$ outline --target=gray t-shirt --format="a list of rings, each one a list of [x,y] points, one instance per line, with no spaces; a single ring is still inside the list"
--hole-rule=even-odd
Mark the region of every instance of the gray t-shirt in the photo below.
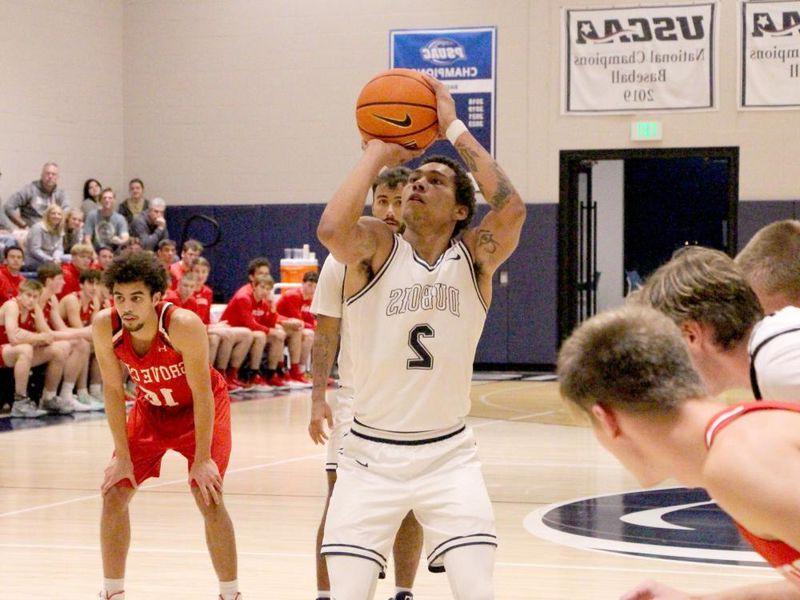
[[[111,238],[116,236],[118,237],[128,233],[128,226],[124,217],[115,211],[109,216],[103,216],[98,208],[90,213],[86,218],[84,229],[85,234],[91,236],[92,243],[97,248],[104,246],[117,246],[111,242]]]
[[[59,204],[65,212],[68,207],[66,193],[61,189],[57,187],[49,194],[42,189],[40,179],[30,183],[12,195],[5,204],[4,211],[9,218],[19,210],[21,218],[29,227],[41,220],[47,207],[54,203]]]

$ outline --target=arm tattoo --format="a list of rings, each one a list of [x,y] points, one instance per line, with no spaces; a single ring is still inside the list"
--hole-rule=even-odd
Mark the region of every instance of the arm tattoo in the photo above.
[[[499,210],[503,208],[508,202],[510,198],[514,193],[514,189],[510,181],[503,171],[495,161],[494,165],[497,176],[497,187],[494,194],[486,200],[492,205],[494,209]]]
[[[486,229],[479,229],[477,237],[477,248],[489,254],[493,254],[499,249],[499,243],[495,240],[491,231]]]
[[[322,388],[323,390],[327,388],[327,381],[330,374],[338,343],[338,335],[333,335],[317,332],[312,349],[312,366],[313,382],[314,388]]]
[[[474,174],[478,171],[478,168],[476,160],[478,153],[462,145],[457,145],[457,150],[465,162],[470,172]]]

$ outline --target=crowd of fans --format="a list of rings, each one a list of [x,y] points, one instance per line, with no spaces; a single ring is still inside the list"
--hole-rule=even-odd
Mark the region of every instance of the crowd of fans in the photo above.
[[[129,197],[117,205],[115,193],[95,179],[85,181],[81,208],[70,207],[65,192],[58,186],[59,166],[52,162],[44,165],[40,178],[8,197],[0,216],[0,240],[4,258],[0,272],[0,367],[13,369],[15,390],[11,416],[33,418],[52,413],[62,414],[103,409],[101,378],[92,349],[91,324],[97,312],[113,305],[113,296],[103,283],[102,273],[119,253],[153,251],[170,277],[170,288],[163,300],[196,313],[208,329],[210,360],[224,374],[230,393],[311,387],[305,368],[309,360],[316,322],[309,310],[318,279],[316,273],[306,273],[301,286],[284,291],[276,301],[270,260],[259,256],[249,263],[246,282],[233,296],[217,321],[212,318],[213,290],[207,285],[212,266],[204,256],[202,243],[187,239],[178,258],[176,243],[170,239],[165,218],[166,204],[162,198],[146,199],[144,182],[137,178],[129,182]],[[42,397],[34,400],[28,394],[31,368],[46,364]]]

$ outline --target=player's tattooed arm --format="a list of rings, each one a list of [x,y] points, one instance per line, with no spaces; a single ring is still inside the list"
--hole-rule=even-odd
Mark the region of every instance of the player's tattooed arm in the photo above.
[[[315,443],[324,443],[327,439],[324,423],[327,422],[329,430],[333,428],[333,419],[331,410],[326,400],[327,381],[331,371],[339,341],[341,319],[317,314],[317,324],[312,351],[312,372],[313,378],[311,415],[308,430],[310,436]]]
[[[473,147],[477,143],[471,135],[461,135],[454,146],[475,178],[484,197],[494,210],[503,210],[515,196],[521,201],[511,181],[496,161],[490,157],[486,151],[481,148],[482,153]]]

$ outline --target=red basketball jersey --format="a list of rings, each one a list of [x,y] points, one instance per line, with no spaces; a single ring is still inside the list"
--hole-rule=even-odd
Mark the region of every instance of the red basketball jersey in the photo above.
[[[19,312],[18,323],[20,328],[35,333],[37,332],[34,317],[34,312],[29,310],[26,317],[23,321],[22,314],[23,316],[23,309],[21,305],[19,306]],[[4,322],[0,322],[0,345],[8,344],[10,342]]]
[[[78,299],[80,310],[79,308],[81,322],[85,326],[91,325],[92,318],[95,312],[95,305],[94,301],[90,301],[86,308],[83,308],[81,301],[81,296],[80,292],[73,292],[73,295]]]
[[[112,310],[112,340],[116,357],[127,366],[132,380],[136,383],[139,391],[138,400],[145,401],[156,407],[192,406],[193,402],[192,392],[187,379],[182,355],[172,347],[168,334],[171,317],[176,308],[172,303],[162,302],[155,307],[158,318],[158,331],[146,353],[140,357],[134,350],[130,334],[123,326],[117,311]],[[209,365],[212,389],[216,397],[218,390],[227,390],[223,377]]]
[[[796,586],[800,588],[800,551],[778,540],[766,540],[753,534],[737,523],[738,528],[743,536],[762,557]],[[710,448],[717,434],[735,420],[748,413],[763,410],[784,410],[800,413],[800,405],[778,402],[763,402],[742,403],[732,406],[714,416],[709,423],[706,429],[706,446]]]

